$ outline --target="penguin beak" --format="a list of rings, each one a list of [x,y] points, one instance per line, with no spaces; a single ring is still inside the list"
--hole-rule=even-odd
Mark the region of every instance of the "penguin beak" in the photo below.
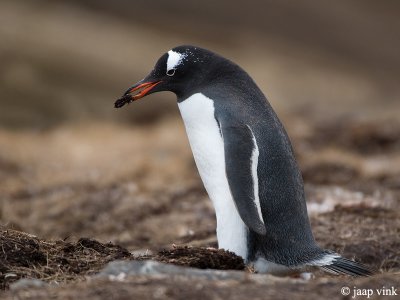
[[[144,83],[141,81],[136,84],[128,89],[121,98],[117,99],[114,105],[116,109],[117,108],[120,108],[126,104],[128,104],[145,96],[156,86],[160,83],[162,82],[160,81],[156,81],[144,82]],[[135,91],[136,93],[132,95]]]

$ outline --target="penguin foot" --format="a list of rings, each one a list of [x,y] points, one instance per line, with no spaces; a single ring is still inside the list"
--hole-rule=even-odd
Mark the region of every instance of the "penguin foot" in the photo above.
[[[256,273],[271,274],[271,275],[280,276],[296,275],[296,276],[301,272],[299,268],[292,268],[284,265],[269,261],[262,257],[259,257],[254,261],[252,265]]]

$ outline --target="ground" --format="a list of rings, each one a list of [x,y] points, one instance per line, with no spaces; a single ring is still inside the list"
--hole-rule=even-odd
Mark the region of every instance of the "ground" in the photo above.
[[[111,292],[122,299],[127,294],[155,298],[160,292],[171,298],[183,298],[189,296],[217,298],[230,295],[239,299],[244,295],[308,298],[341,297],[340,290],[342,286],[373,288],[398,286],[400,265],[400,221],[398,207],[400,201],[399,150],[399,124],[396,120],[376,121],[341,121],[342,131],[321,124],[297,116],[290,119],[288,128],[296,128],[289,132],[304,176],[309,212],[315,238],[322,247],[332,249],[377,270],[377,274],[367,279],[355,279],[316,272],[314,279],[307,283],[291,278],[274,278],[267,283],[229,281],[225,282],[177,278],[130,277],[123,281],[89,280],[88,276],[97,273],[107,262],[118,259],[130,260],[151,258],[163,262],[202,268],[235,269],[251,272],[240,259],[231,254],[212,249],[217,246],[215,234],[215,219],[212,207],[199,178],[179,119],[162,119],[161,124],[136,127],[111,124],[90,124],[63,127],[43,132],[0,131],[0,140],[4,146],[0,162],[3,199],[1,215],[4,225],[1,232],[2,260],[0,267],[3,295],[8,297],[16,293],[23,298],[26,292],[7,291],[10,284],[20,278],[38,278],[59,287],[31,289],[28,297],[73,297],[78,294],[105,300]],[[29,144],[29,152],[23,149]]]

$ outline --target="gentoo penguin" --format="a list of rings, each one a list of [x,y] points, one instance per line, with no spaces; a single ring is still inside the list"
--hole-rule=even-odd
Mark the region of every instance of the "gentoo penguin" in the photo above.
[[[266,98],[251,77],[235,63],[208,50],[192,46],[179,46],[165,53],[157,62],[150,74],[127,90],[122,98],[114,102],[117,108],[155,92],[170,91],[176,94],[179,108],[186,130],[196,164],[206,190],[215,208],[217,223],[217,236],[219,248],[229,250],[244,258],[245,262],[254,266],[255,270],[262,273],[285,274],[307,270],[314,266],[338,274],[347,274],[355,276],[371,275],[372,271],[358,263],[342,257],[333,251],[321,249],[314,240],[307,212],[302,176],[296,163],[290,141],[281,123]]]

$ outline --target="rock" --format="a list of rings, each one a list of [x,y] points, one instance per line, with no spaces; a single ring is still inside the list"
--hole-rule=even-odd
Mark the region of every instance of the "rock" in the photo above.
[[[17,290],[34,288],[38,288],[47,287],[48,285],[48,283],[38,279],[31,279],[23,278],[11,284],[10,285],[10,290],[16,291]]]
[[[212,280],[241,280],[248,277],[250,274],[238,271],[225,271],[206,269],[198,269],[187,267],[182,267],[169,264],[166,264],[150,260],[146,260],[144,261],[114,261],[109,263],[96,277],[105,277],[114,279],[123,278],[134,275],[167,275],[182,276],[194,278],[198,278]]]

